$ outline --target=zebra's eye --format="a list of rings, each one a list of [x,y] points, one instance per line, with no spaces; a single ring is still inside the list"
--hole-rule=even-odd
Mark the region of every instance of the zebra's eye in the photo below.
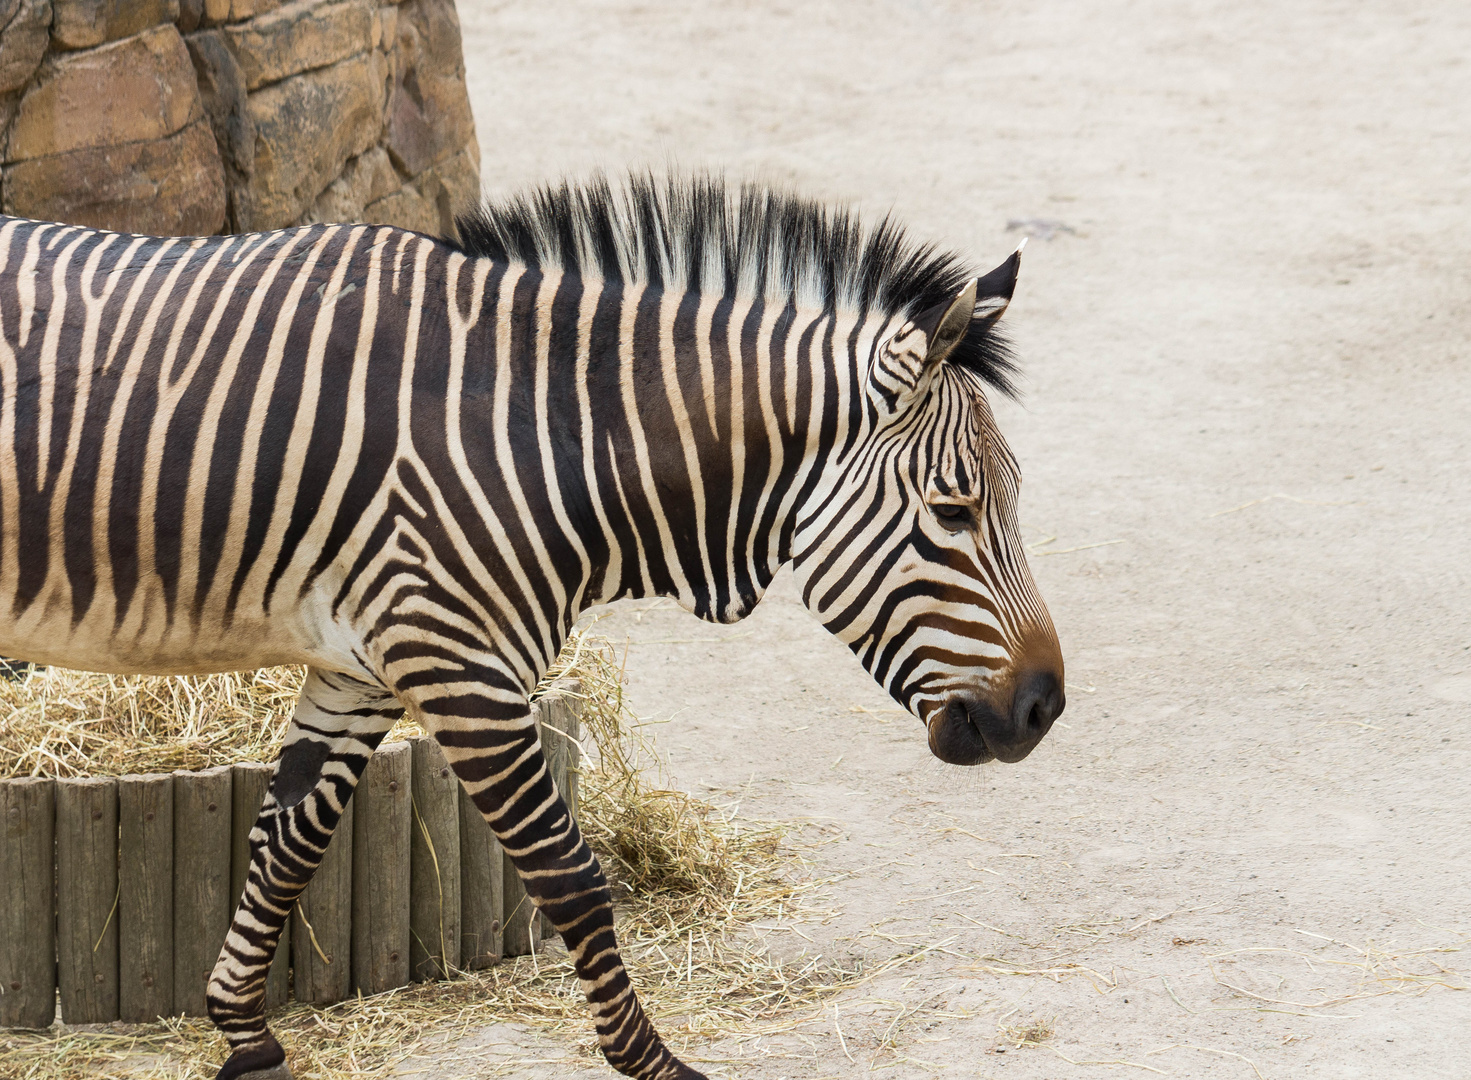
[[[932,504],[931,509],[942,525],[955,532],[970,527],[973,523],[973,516],[969,507],[959,504],[943,504]]]

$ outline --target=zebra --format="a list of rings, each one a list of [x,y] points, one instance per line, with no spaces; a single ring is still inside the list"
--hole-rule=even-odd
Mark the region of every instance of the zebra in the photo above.
[[[1019,470],[988,405],[987,389],[1012,394],[1016,366],[997,322],[1013,296],[1021,250],[984,276],[886,218],[877,223],[777,188],[698,174],[551,184],[465,214],[450,241],[376,224],[327,224],[235,236],[149,237],[0,217],[0,477],[0,653],[32,662],[123,673],[184,674],[300,663],[308,673],[251,839],[248,880],[208,987],[209,1014],[229,1045],[219,1080],[289,1078],[284,1051],[263,1020],[264,979],[292,905],[307,884],[372,752],[406,711],[432,734],[570,952],[608,1064],[633,1078],[699,1078],[667,1048],[643,1012],[618,954],[609,885],[547,772],[527,698],[585,609],[622,598],[668,596],[701,619],[731,623],[750,613],[779,569],[789,565],[805,605],[924,727],[932,755],[959,766],[1025,758],[1065,706],[1059,639],[1029,570],[1017,520]]]

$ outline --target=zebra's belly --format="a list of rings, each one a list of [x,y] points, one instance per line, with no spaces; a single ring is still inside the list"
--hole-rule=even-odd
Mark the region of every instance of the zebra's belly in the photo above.
[[[330,644],[339,634],[318,631],[306,624],[300,611],[271,615],[260,612],[237,612],[227,621],[222,614],[206,611],[196,618],[169,611],[160,590],[144,590],[121,616],[107,604],[94,604],[78,620],[69,595],[44,594],[23,607],[11,604],[17,614],[0,623],[0,656],[69,668],[125,674],[202,674],[288,664],[306,664],[338,670],[361,671],[361,666],[345,643]]]

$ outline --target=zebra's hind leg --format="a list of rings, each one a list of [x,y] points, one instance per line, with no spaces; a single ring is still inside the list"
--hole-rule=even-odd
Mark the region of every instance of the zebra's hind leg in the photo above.
[[[515,691],[489,692],[479,701],[464,693],[462,684],[437,697],[424,687],[404,691],[418,718],[435,735],[455,771],[515,865],[530,897],[561,933],[590,1005],[600,1047],[609,1064],[623,1074],[642,1080],[704,1080],[704,1076],[683,1064],[666,1046],[641,1007],[617,948],[611,892],[594,852],[590,850],[553,783],[526,701],[507,701]]]
[[[334,830],[373,751],[404,710],[387,689],[339,673],[309,670],[268,794],[250,836],[251,860],[246,886],[208,987],[208,1014],[230,1043],[231,1055],[220,1070],[217,1080],[290,1080],[283,1050],[264,1022],[265,981],[290,910],[319,865]]]

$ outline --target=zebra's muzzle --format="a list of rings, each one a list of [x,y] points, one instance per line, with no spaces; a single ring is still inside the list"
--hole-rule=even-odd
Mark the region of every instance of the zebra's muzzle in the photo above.
[[[948,763],[963,765],[981,764],[994,759],[1009,763],[1020,762],[1039,744],[1066,705],[1061,681],[1051,671],[1033,671],[1020,678],[1005,713],[982,697],[964,694],[954,696],[931,719],[929,725],[929,745],[935,756]]]
[[[981,731],[981,724],[991,720],[985,714],[992,711],[981,699],[957,695],[932,715],[929,725],[929,745],[933,754],[946,763],[966,766],[982,764],[992,760],[997,756],[987,745]]]

